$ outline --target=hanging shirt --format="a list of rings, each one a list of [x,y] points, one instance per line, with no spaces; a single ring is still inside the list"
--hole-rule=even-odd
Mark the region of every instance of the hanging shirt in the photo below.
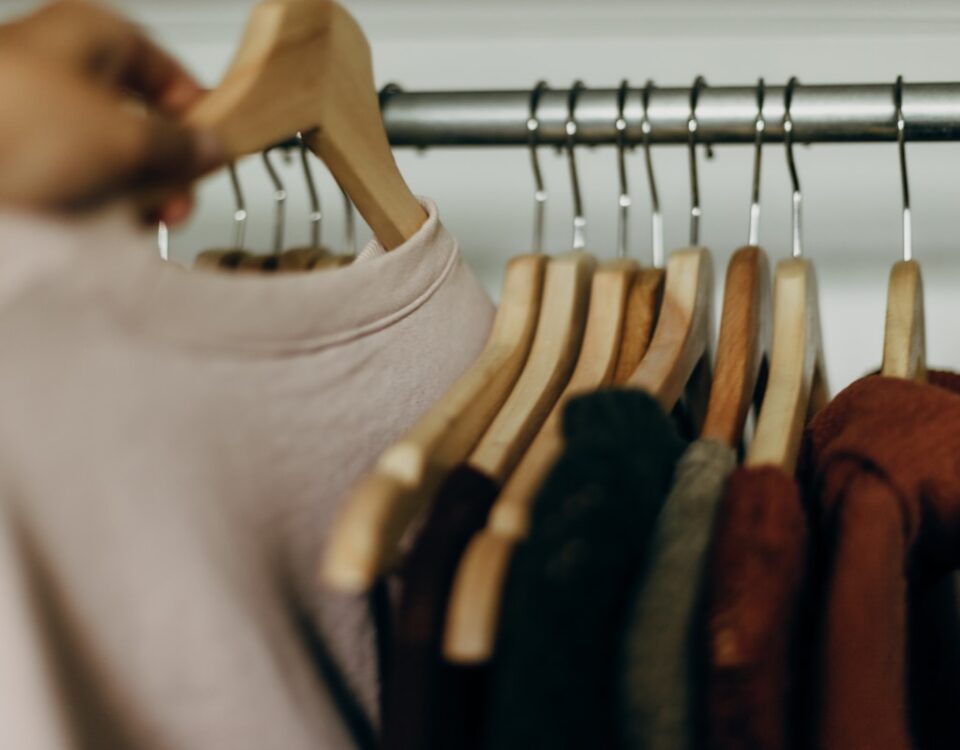
[[[782,750],[800,745],[793,720],[797,687],[800,682],[798,645],[801,640],[802,597],[808,558],[808,532],[806,516],[797,482],[777,467],[738,468],[729,478],[716,521],[713,546],[708,559],[707,624],[708,665],[707,674],[707,746],[713,750]]]
[[[397,611],[386,688],[383,747],[387,750],[443,750],[448,747],[463,747],[445,744],[443,724],[449,723],[441,707],[445,702],[444,695],[456,687],[442,656],[442,639],[449,596],[462,555],[473,536],[482,530],[499,489],[498,483],[468,465],[462,465],[452,472],[439,490],[427,520],[400,569],[400,604]]]
[[[675,465],[686,446],[655,399],[640,391],[609,389],[571,400],[564,415],[565,450],[547,477],[535,501],[530,537],[518,546],[510,563],[495,657],[487,747],[498,750],[543,747],[555,750],[617,747],[616,679],[619,645],[631,593],[641,575],[655,521],[670,488]]]
[[[675,480],[656,525],[650,546],[647,573],[634,593],[626,629],[621,670],[621,719],[624,747],[642,750],[684,750],[702,745],[706,659],[703,599],[707,556],[713,532],[715,514],[722,497],[726,479],[736,466],[736,451],[718,440],[701,439],[690,445],[677,464]]]
[[[911,723],[932,718],[928,705],[911,720],[908,698],[908,631],[910,599],[922,614],[925,595],[960,565],[960,376],[930,372],[930,385],[876,376],[856,382],[837,397],[807,428],[805,472],[816,500],[823,545],[822,564],[824,575],[821,607],[824,611],[818,686],[822,708],[818,746],[826,749],[904,750],[915,746]],[[936,733],[920,732],[935,746],[957,736],[956,693],[943,697],[954,706]],[[949,691],[951,683],[943,680],[932,690]]]
[[[388,254],[374,241],[351,266],[329,273],[232,278],[183,270],[159,260],[150,240],[120,232],[88,252],[60,252],[56,273],[33,274],[7,300],[0,322],[0,535],[0,747],[59,748],[339,748],[372,743],[378,696],[377,654],[367,598],[335,595],[320,588],[316,574],[322,546],[342,499],[359,477],[471,363],[485,343],[494,309],[428,201],[429,219],[410,241]],[[58,241],[55,226],[24,233],[19,219],[0,220],[0,255],[33,252],[29,236],[44,244]],[[58,242],[71,248],[71,231],[64,228]]]

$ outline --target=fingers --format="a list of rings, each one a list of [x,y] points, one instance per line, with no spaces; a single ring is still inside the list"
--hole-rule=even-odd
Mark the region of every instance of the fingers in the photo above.
[[[186,70],[171,56],[156,45],[144,35],[138,33],[134,38],[126,59],[122,61],[120,81],[126,87],[144,97],[148,102],[164,112],[175,115],[182,115],[204,95],[204,90]]]
[[[133,91],[159,110],[173,114],[182,114],[204,94],[203,90],[192,76],[170,55],[158,47],[139,27],[102,6],[82,0],[61,0],[47,6],[36,14],[10,27],[5,40],[47,60],[60,62],[70,69],[85,73],[102,82]]]
[[[0,199],[40,208],[59,208],[95,204],[122,194],[138,193],[162,186],[165,197],[183,193],[196,178],[224,162],[223,150],[214,135],[196,131],[161,113],[128,107],[119,96],[84,78],[38,63],[10,62],[0,59],[0,91],[4,92],[9,114],[0,119]],[[23,133],[30,133],[30,148],[23,143]],[[183,201],[172,211],[183,213]],[[36,96],[36,91],[44,91],[43,97]]]

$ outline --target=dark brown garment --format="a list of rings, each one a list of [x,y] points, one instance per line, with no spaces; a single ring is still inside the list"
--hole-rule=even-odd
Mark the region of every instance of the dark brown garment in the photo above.
[[[439,735],[448,731],[440,726],[445,711],[437,710],[454,677],[442,663],[441,644],[445,615],[451,587],[462,554],[473,535],[482,529],[499,488],[496,482],[470,467],[464,465],[453,471],[439,492],[429,517],[404,563],[400,576],[401,591],[386,682],[383,746],[387,750],[413,750],[441,748],[447,744]]]
[[[710,557],[707,608],[709,659],[707,681],[708,747],[718,750],[777,750],[796,746],[792,718],[797,674],[799,613],[807,559],[807,520],[796,481],[776,467],[740,468],[730,476],[716,522],[714,544]]]
[[[932,590],[960,561],[960,393],[960,377],[931,372],[930,385],[879,377],[864,378],[844,391],[813,422],[807,432],[804,471],[817,504],[818,524],[823,538],[824,583],[819,690],[822,709],[818,746],[827,750],[900,750],[913,747],[908,706],[908,604],[915,594]],[[922,614],[925,600],[913,604]],[[953,694],[954,714],[958,697]]]
[[[572,399],[564,412],[564,451],[545,479],[534,503],[531,533],[515,550],[510,562],[492,674],[489,713],[484,746],[494,750],[615,748],[619,746],[617,689],[618,659],[631,598],[646,571],[648,543],[672,482],[675,465],[687,447],[656,400],[641,391],[610,388]]]

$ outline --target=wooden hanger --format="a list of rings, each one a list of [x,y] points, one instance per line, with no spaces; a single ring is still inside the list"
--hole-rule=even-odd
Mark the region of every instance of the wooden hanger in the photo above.
[[[635,276],[628,295],[623,329],[624,333],[612,382],[617,385],[623,385],[638,367],[647,351],[657,322],[662,301],[665,276],[665,270],[661,268],[644,267],[639,269]]]
[[[697,246],[699,237],[700,205],[696,154],[697,104],[700,92],[707,84],[699,75],[691,88],[688,124],[688,146],[691,181],[691,206],[690,247],[671,254],[668,264],[664,292],[659,319],[648,350],[640,364],[626,382],[627,386],[644,390],[659,401],[664,410],[671,411],[689,386],[692,377],[696,375],[697,385],[709,378],[709,361],[712,330],[713,282],[712,261],[708,250]]]
[[[736,449],[740,445],[747,416],[754,401],[763,365],[769,354],[772,317],[769,262],[763,250],[755,246],[744,246],[736,252],[728,265],[713,381],[701,437],[719,440]]]
[[[920,381],[926,381],[924,302],[923,286],[919,264],[915,260],[898,261],[892,268],[889,281],[886,315],[882,375]]]
[[[397,443],[382,455],[372,473],[358,484],[342,508],[325,553],[321,576],[330,587],[345,591],[365,591],[395,561],[399,543],[414,518],[427,507],[449,471],[464,461],[503,405],[518,378],[530,351],[540,312],[548,257],[538,254],[515,257],[508,264],[497,314],[488,341],[478,359],[446,394]]]
[[[590,304],[581,348],[573,374],[546,420],[501,491],[491,511],[488,528],[515,536],[525,535],[533,499],[545,475],[562,450],[562,416],[569,400],[581,394],[595,390],[612,382],[624,333],[625,314],[629,291],[639,267],[633,260],[619,260],[601,264],[594,274],[591,287]]]
[[[679,400],[695,370],[709,359],[710,350],[713,286],[712,262],[708,249],[696,247],[673,252],[669,260],[659,320],[648,350],[641,363],[627,381],[626,386],[643,390],[657,399],[666,411],[671,411]]]
[[[882,375],[918,381],[926,381],[926,356],[923,284],[919,264],[912,259],[912,226],[905,147],[905,122],[902,110],[902,95],[903,77],[898,76],[894,89],[903,200],[903,259],[892,267],[889,281],[885,329]]]
[[[746,419],[761,383],[762,370],[769,358],[772,317],[769,262],[763,250],[758,247],[760,208],[760,184],[763,136],[766,129],[763,111],[765,88],[762,77],[757,84],[757,114],[755,128],[755,151],[748,237],[748,244],[735,252],[728,265],[713,381],[701,437],[720,440],[736,450],[741,446]]]
[[[822,349],[818,295],[815,272],[811,262],[801,257],[801,193],[793,155],[790,104],[798,80],[792,77],[785,90],[784,129],[789,169],[793,186],[793,257],[778,263],[775,273],[772,353],[768,381],[753,438],[745,460],[745,466],[775,465],[791,476],[795,470],[803,429],[808,419],[825,405],[828,399]]]
[[[469,458],[470,465],[497,482],[503,482],[520,460],[567,384],[577,359],[583,337],[591,291],[591,280],[597,265],[594,257],[584,251],[575,251],[552,258],[547,268],[542,308],[529,358],[512,392]]]
[[[369,46],[359,26],[341,6],[331,0],[264,0],[253,9],[240,49],[222,83],[188,114],[187,122],[216,130],[224,142],[229,158],[262,151],[294,133],[303,132],[309,146],[321,157],[386,249],[395,248],[414,235],[426,219],[426,213],[404,181],[398,169],[382,123],[373,76]]]
[[[803,429],[808,419],[827,403],[826,382],[823,365],[818,296],[815,272],[810,261],[798,257],[779,262],[775,270],[774,290],[773,341],[768,383],[752,441],[745,460],[745,466],[774,465],[792,475],[795,468]]]
[[[581,250],[585,244],[585,221],[576,160],[576,105],[585,86],[579,79],[571,87],[567,98],[566,149],[571,179],[574,212],[573,233],[573,252],[564,257],[568,266],[560,293],[554,297],[552,311],[545,305],[531,355],[522,375],[510,397],[471,456],[470,464],[499,484],[503,484],[523,457],[568,384],[583,342],[596,259]],[[622,280],[625,270],[621,263],[611,272]]]

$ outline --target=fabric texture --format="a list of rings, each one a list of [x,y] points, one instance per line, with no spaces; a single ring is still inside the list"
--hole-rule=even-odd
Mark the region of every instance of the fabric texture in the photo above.
[[[801,681],[799,651],[803,620],[802,606],[808,563],[808,523],[797,482],[777,467],[738,468],[729,478],[716,520],[713,545],[708,562],[707,625],[708,662],[707,679],[707,746],[714,750],[780,750],[800,744],[795,722],[798,685]]]
[[[0,345],[10,354],[0,362],[0,589],[0,746],[24,748],[338,748],[372,743],[379,693],[374,629],[368,599],[331,594],[317,585],[316,564],[338,506],[353,483],[471,363],[486,341],[494,309],[428,201],[429,219],[411,240],[390,253],[372,242],[353,265],[324,274],[230,277],[186,271],[160,261],[150,239],[127,227],[84,245],[73,227],[16,216],[0,217],[0,258],[36,253],[40,259],[11,291],[0,320]]]
[[[914,747],[908,698],[909,606],[912,596],[943,581],[960,562],[960,376],[930,372],[929,384],[872,376],[847,387],[810,425],[806,434],[804,470],[817,503],[817,515],[823,541],[824,579],[819,689],[822,699],[818,746],[830,750],[835,748],[883,750]]]
[[[706,668],[704,592],[707,556],[711,542],[716,512],[723,496],[724,484],[737,465],[736,451],[718,440],[701,439],[690,445],[677,464],[675,480],[660,515],[650,544],[648,572],[634,593],[625,637],[620,680],[623,747],[641,750],[681,750],[702,746]]]
[[[538,747],[561,748],[615,747],[617,743],[616,679],[619,642],[612,634],[622,632],[631,594],[642,568],[655,521],[670,488],[674,467],[686,446],[655,400],[643,392],[610,388],[571,400],[564,417],[565,449],[536,498],[530,537],[517,547],[510,564],[495,658],[487,746],[499,750]]]
[[[400,575],[401,599],[396,618],[391,668],[387,677],[383,743],[385,750],[443,749],[439,726],[443,717],[437,709],[447,689],[441,647],[448,599],[459,562],[468,543],[483,527],[499,488],[496,482],[470,466],[463,465],[453,471],[439,491],[425,525],[403,563]]]

